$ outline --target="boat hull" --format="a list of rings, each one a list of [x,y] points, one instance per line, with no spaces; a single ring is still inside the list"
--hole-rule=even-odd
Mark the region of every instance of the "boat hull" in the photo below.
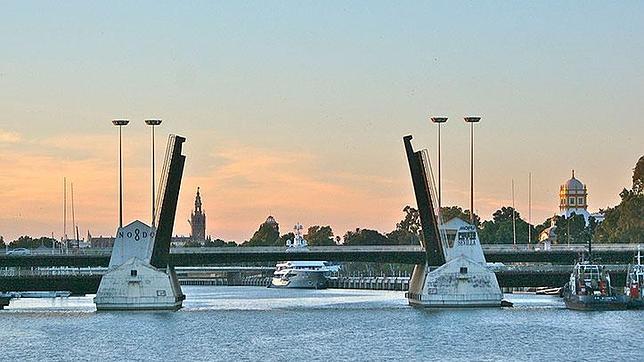
[[[283,288],[306,289],[326,289],[328,285],[328,280],[324,274],[324,273],[298,271],[296,275],[285,278],[283,277],[273,277],[268,287],[271,288]]]
[[[565,304],[568,309],[584,311],[605,310],[623,310],[627,309],[628,303],[625,296],[606,296],[584,295],[564,295],[564,300]]]
[[[627,304],[627,309],[644,309],[644,299],[640,298],[630,298]]]

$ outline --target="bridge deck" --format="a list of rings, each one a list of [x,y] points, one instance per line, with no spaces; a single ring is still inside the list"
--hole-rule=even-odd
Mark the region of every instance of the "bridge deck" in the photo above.
[[[0,270],[0,291],[63,290],[68,290],[76,294],[88,294],[95,293],[106,268],[67,268],[63,269],[46,268],[33,270]],[[490,268],[495,272],[501,287],[561,287],[568,281],[573,265],[532,265],[506,266],[499,265]],[[205,273],[199,280],[206,280],[213,277],[212,271],[218,271],[224,274],[239,274],[241,281],[241,273],[266,273],[265,269],[239,267],[219,268],[204,267],[202,268],[176,268],[181,280],[189,277],[186,272],[195,272],[200,271]],[[613,285],[618,287],[624,284],[627,265],[606,265],[607,271],[613,276]]]
[[[419,264],[425,261],[425,252],[420,246],[402,245],[393,246],[336,246],[310,247],[308,251],[289,251],[284,247],[227,247],[205,248],[175,248],[171,250],[168,262],[176,266],[196,266],[248,262],[273,262],[285,260],[324,260],[342,262],[365,262]],[[555,264],[574,264],[584,250],[583,246],[557,247],[547,251],[530,249],[505,245],[484,245],[483,249],[488,262],[547,262]],[[97,266],[108,266],[111,250],[107,249],[93,250],[89,249],[70,254],[35,254],[27,256],[16,256],[0,254],[0,267],[19,266],[70,266],[74,267]],[[594,255],[603,263],[630,263],[636,251],[636,244],[615,244],[594,247]]]

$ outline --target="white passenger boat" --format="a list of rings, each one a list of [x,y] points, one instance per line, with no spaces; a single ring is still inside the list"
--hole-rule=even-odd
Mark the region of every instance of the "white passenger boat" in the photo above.
[[[272,279],[269,288],[293,288],[316,289],[325,289],[329,278],[333,272],[337,272],[340,268],[339,265],[333,265],[328,262],[322,261],[286,261],[278,263]],[[308,246],[307,242],[302,235],[302,224],[296,224],[294,228],[294,240],[287,240],[287,252],[300,252],[308,250]]]

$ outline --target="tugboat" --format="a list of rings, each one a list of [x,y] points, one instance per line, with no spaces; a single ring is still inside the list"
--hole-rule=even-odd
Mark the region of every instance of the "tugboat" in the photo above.
[[[339,265],[331,265],[327,262],[321,261],[288,261],[278,263],[272,279],[269,288],[290,288],[313,289],[323,289],[327,288],[328,281],[330,274],[339,270]],[[287,240],[287,252],[300,252],[309,250],[307,242],[302,235],[302,225],[298,223],[294,228],[294,240]]]
[[[644,309],[644,295],[642,288],[644,285],[644,265],[641,264],[641,253],[639,245],[635,263],[630,265],[629,266],[626,278],[626,283],[625,292],[628,302],[627,308],[631,309]]]
[[[593,263],[592,250],[592,240],[588,241],[588,261],[584,261],[582,256],[582,260],[576,264],[570,276],[569,282],[564,286],[562,294],[566,307],[573,310],[623,310],[627,308],[627,304],[628,299],[625,294],[620,294],[612,287],[609,273],[603,265]]]
[[[568,309],[579,310],[622,310],[627,308],[627,299],[625,295],[617,294],[611,285],[610,276],[604,266],[586,261],[576,264],[568,282],[564,287],[563,293],[563,297],[565,304]]]

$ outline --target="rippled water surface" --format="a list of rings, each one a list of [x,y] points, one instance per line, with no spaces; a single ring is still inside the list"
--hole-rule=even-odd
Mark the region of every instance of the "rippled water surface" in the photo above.
[[[644,354],[644,311],[577,312],[566,310],[561,300],[555,297],[527,295],[507,295],[506,299],[516,303],[514,308],[433,311],[408,307],[402,292],[349,290],[291,290],[254,287],[183,287],[187,298],[181,311],[157,313],[95,312],[92,296],[61,299],[13,299],[11,306],[0,312],[0,360],[232,360],[460,360],[623,360],[642,361]]]

